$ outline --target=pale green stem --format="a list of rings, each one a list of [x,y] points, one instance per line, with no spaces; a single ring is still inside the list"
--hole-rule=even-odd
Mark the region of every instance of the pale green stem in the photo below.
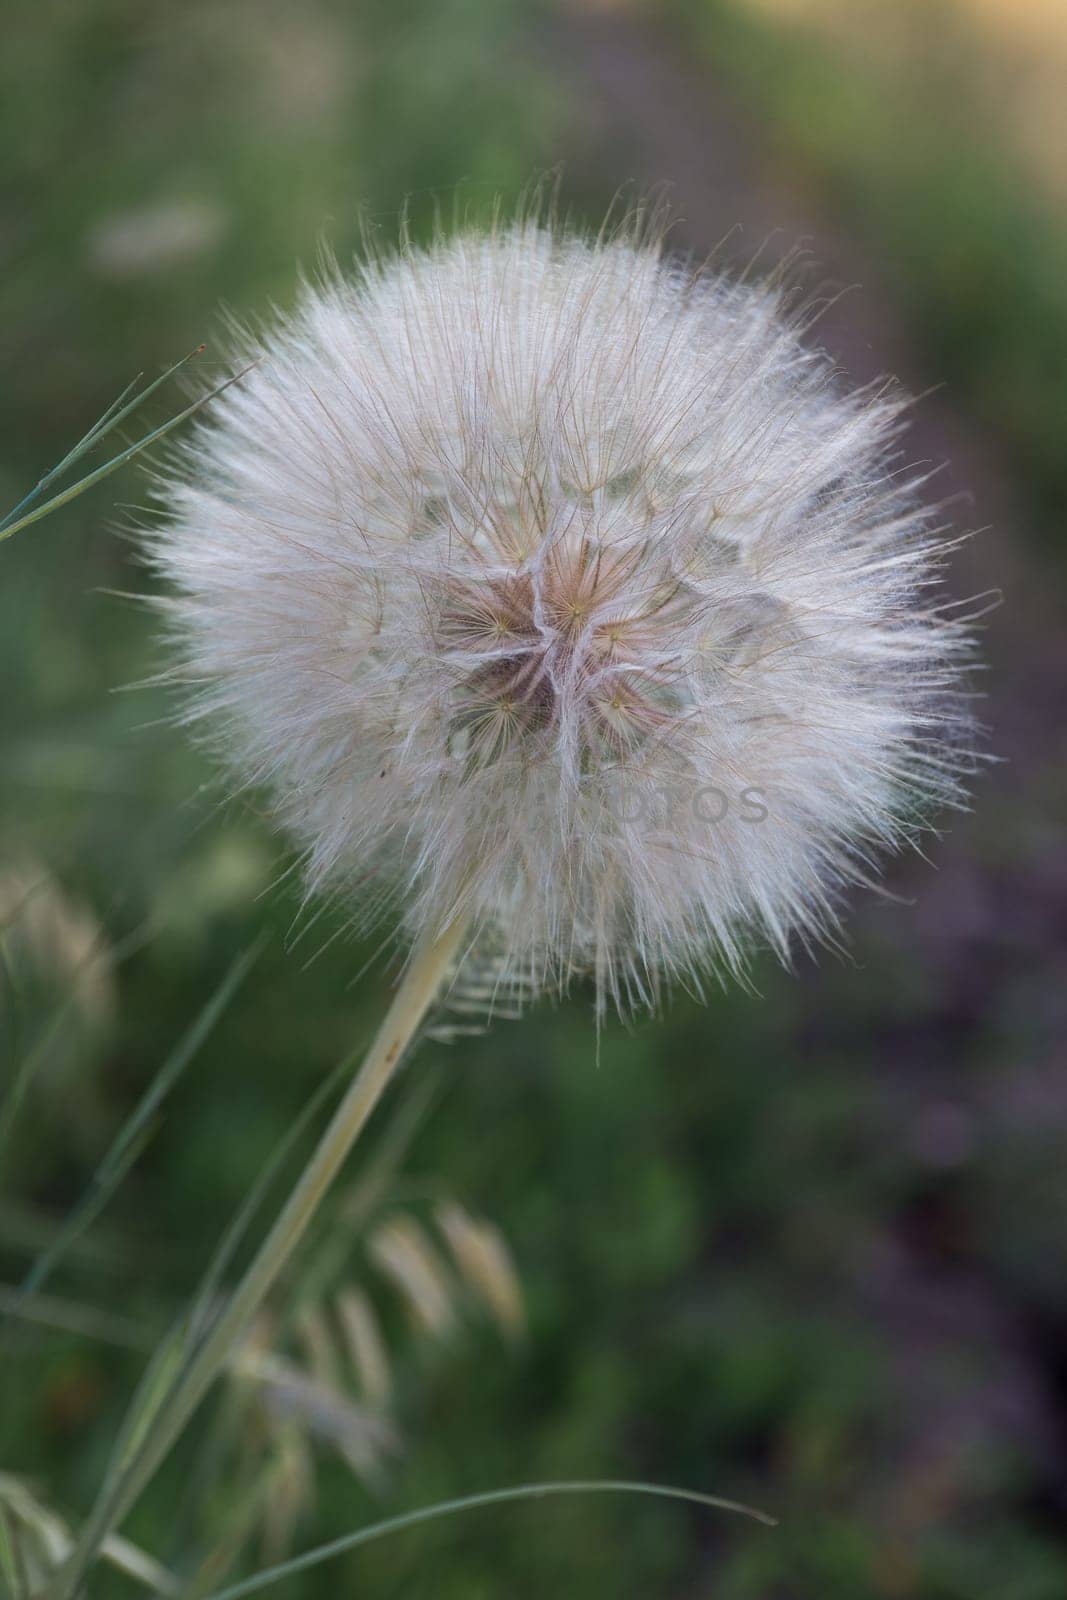
[[[57,1600],[70,1600],[105,1537],[119,1526],[175,1442],[237,1344],[294,1249],[397,1068],[402,1057],[450,971],[467,928],[461,917],[437,937],[426,937],[415,950],[394,1000],[366,1057],[268,1235],[233,1294],[148,1431],[128,1471],[121,1472],[110,1493],[106,1487],[84,1527],[73,1554],[61,1570],[49,1593]]]

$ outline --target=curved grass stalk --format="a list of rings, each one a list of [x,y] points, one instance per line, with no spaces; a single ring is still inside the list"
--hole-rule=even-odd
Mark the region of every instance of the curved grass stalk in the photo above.
[[[387,1536],[446,1516],[504,1503],[555,1496],[594,1493],[645,1495],[743,1515],[773,1528],[776,1520],[759,1510],[731,1500],[679,1487],[627,1480],[577,1480],[516,1485],[450,1500],[394,1516],[339,1538],[206,1596],[204,1600],[237,1600],[334,1557]]]
[[[404,1053],[449,974],[467,928],[459,918],[439,935],[428,936],[417,946],[391,1006],[368,1053],[270,1231],[221,1314],[175,1371],[168,1361],[159,1395],[106,1478],[74,1551],[45,1592],[50,1600],[72,1600],[104,1540],[119,1526],[191,1418],[304,1233],[322,1199],[395,1072]]]

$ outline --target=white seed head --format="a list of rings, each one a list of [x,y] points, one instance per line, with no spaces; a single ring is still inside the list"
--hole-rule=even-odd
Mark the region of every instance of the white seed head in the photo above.
[[[412,932],[462,915],[497,950],[505,977],[533,989],[592,970],[601,1002],[650,1000],[663,976],[740,966],[754,941],[787,953],[791,935],[826,936],[843,885],[868,876],[878,848],[900,845],[956,787],[959,661],[968,636],[930,596],[938,559],[929,519],[895,457],[900,400],[842,391],[825,357],[806,348],[777,291],[683,268],[637,232],[593,243],[525,221],[364,264],[356,278],[305,289],[297,310],[261,339],[257,366],[215,403],[165,490],[170,514],[154,539],[155,562],[178,592],[170,605],[185,675],[236,776],[269,787],[283,821],[305,850],[310,887],[341,886],[361,916],[393,903]]]

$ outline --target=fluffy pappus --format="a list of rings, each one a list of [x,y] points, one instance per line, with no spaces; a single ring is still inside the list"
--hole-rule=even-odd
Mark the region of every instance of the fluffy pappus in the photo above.
[[[493,949],[503,981],[534,990],[592,971],[600,1004],[651,1001],[662,979],[712,968],[741,970],[751,945],[827,936],[843,886],[870,876],[876,855],[913,837],[937,805],[955,799],[966,725],[958,689],[969,633],[935,598],[940,549],[916,487],[896,458],[901,401],[882,392],[844,393],[826,357],[806,347],[777,290],[685,268],[637,230],[591,242],[527,220],[411,247],[305,290],[296,309],[259,340],[256,367],[214,403],[164,487],[166,518],[151,540],[152,557],[174,592],[168,606],[182,679],[198,686],[188,715],[205,720],[236,779],[268,787],[283,823],[305,851],[309,887],[340,887],[365,919],[393,905],[411,933],[468,916],[475,944]]]

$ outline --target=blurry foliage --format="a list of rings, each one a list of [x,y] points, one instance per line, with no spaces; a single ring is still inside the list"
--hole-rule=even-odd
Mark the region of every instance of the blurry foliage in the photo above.
[[[1011,451],[1020,495],[1054,551],[1061,549],[1063,508],[1067,500],[1067,455],[1063,448],[1064,374],[1067,369],[1067,225],[1059,205],[1043,205],[1006,133],[1006,124],[1021,125],[1030,110],[1028,78],[1017,70],[1007,76],[1003,53],[982,53],[967,27],[966,9],[941,0],[893,0],[892,4],[784,7],[790,23],[777,29],[748,18],[739,0],[668,0],[669,12],[755,107],[794,169],[816,177],[846,222],[876,256],[883,281],[909,319],[927,368]],[[1061,25],[1050,42],[1054,58],[1064,63],[1056,108],[1061,116],[1067,65]],[[1047,128],[1050,140],[1062,138],[1059,119]]]
[[[379,1503],[386,1498],[410,1443],[395,1416],[396,1402],[419,1369],[442,1374],[472,1330],[489,1323],[509,1341],[521,1332],[524,1311],[515,1269],[499,1230],[449,1199],[427,1220],[391,1199],[393,1172],[369,1205],[357,1188],[335,1208],[335,1220],[280,1310],[263,1311],[230,1362],[230,1391],[209,1434],[195,1448],[181,1505],[184,1536],[175,1564],[187,1571],[193,1551],[205,1552],[200,1571],[215,1589],[247,1544],[263,1563],[275,1563],[291,1553],[297,1536],[315,1529],[319,1461],[335,1455]],[[489,1268],[472,1271],[472,1245],[493,1241]],[[334,1258],[334,1272],[322,1273],[323,1256]]]
[[[1065,1590],[1062,1441],[1048,1409],[1064,1377],[1063,1090],[1048,1055],[1057,1009],[1014,901],[1005,944],[984,930],[959,940],[968,968],[937,969],[901,907],[859,927],[854,967],[756,972],[759,993],[679,997],[667,1018],[595,1037],[586,996],[467,1041],[426,1045],[397,1093],[426,1081],[437,1093],[403,1171],[437,1175],[434,1186],[391,1195],[449,1281],[488,1270],[496,1236],[459,1225],[452,1204],[500,1223],[521,1276],[530,1337],[508,1350],[484,1317],[448,1345],[420,1336],[370,1254],[374,1228],[346,1190],[330,1206],[281,1348],[310,1361],[317,1317],[370,1352],[363,1272],[375,1278],[392,1420],[410,1444],[381,1487],[321,1450],[301,1547],[392,1510],[521,1480],[616,1473],[674,1481],[744,1498],[783,1518],[776,1533],[682,1508],[588,1500],[530,1503],[413,1531],[279,1586],[280,1600],[357,1588],[372,1596],[715,1595],[721,1600],[1060,1600]],[[78,1093],[26,1097],[0,1203],[0,1279],[16,1284],[90,1182],[104,1149],[236,959],[265,928],[267,946],[150,1126],[151,1141],[97,1221],[66,1254],[49,1292],[96,1315],[83,1327],[4,1331],[0,1463],[72,1520],[87,1506],[144,1356],[98,1333],[158,1324],[190,1292],[220,1233],[309,1096],[380,1012],[388,961],[353,983],[375,946],[353,942],[336,910],[307,911],[252,797],[221,805],[207,765],[168,724],[158,688],[116,693],[157,666],[150,619],[104,591],[145,588],[126,543],[109,535],[114,483],[0,551],[0,862],[37,864],[64,903],[99,924],[110,951],[106,1026],[70,1012]],[[434,209],[513,190],[566,154],[580,122],[550,61],[531,47],[539,18],[511,0],[258,0],[142,6],[131,0],[43,1],[7,22],[0,62],[0,505],[12,504],[142,365],[149,373],[203,338],[224,371],[217,302],[254,315],[293,298],[296,261],[313,269],[321,236],[345,259],[365,218],[390,238],[407,194],[418,232]],[[1039,530],[1063,504],[1062,403],[1067,324],[1062,242],[979,127],[949,127],[923,82],[912,99],[806,43],[710,4],[676,0],[673,17],[756,102],[801,174],[816,173],[880,256],[922,342],[928,369],[1010,443]],[[129,1537],[177,1570],[191,1559],[175,1510],[214,1411],[130,1520]],[[55,1004],[33,983],[0,1013],[0,1086],[6,1093]],[[992,886],[1018,867],[1019,818],[1011,840],[968,835]],[[300,1487],[307,1462],[286,1436],[285,1485]],[[1027,911],[1039,905],[1053,866],[1035,861]],[[145,479],[127,472],[118,494],[143,504]],[[130,1592],[101,1568],[93,1594]]]
[[[37,1498],[27,1485],[12,1475],[0,1473],[0,1574],[7,1586],[5,1592],[21,1599],[22,1595],[31,1593],[70,1552],[72,1545],[70,1530],[60,1518]],[[115,1537],[104,1543],[103,1558],[153,1593],[172,1595],[177,1593],[177,1586],[171,1575],[150,1557],[125,1540]]]

